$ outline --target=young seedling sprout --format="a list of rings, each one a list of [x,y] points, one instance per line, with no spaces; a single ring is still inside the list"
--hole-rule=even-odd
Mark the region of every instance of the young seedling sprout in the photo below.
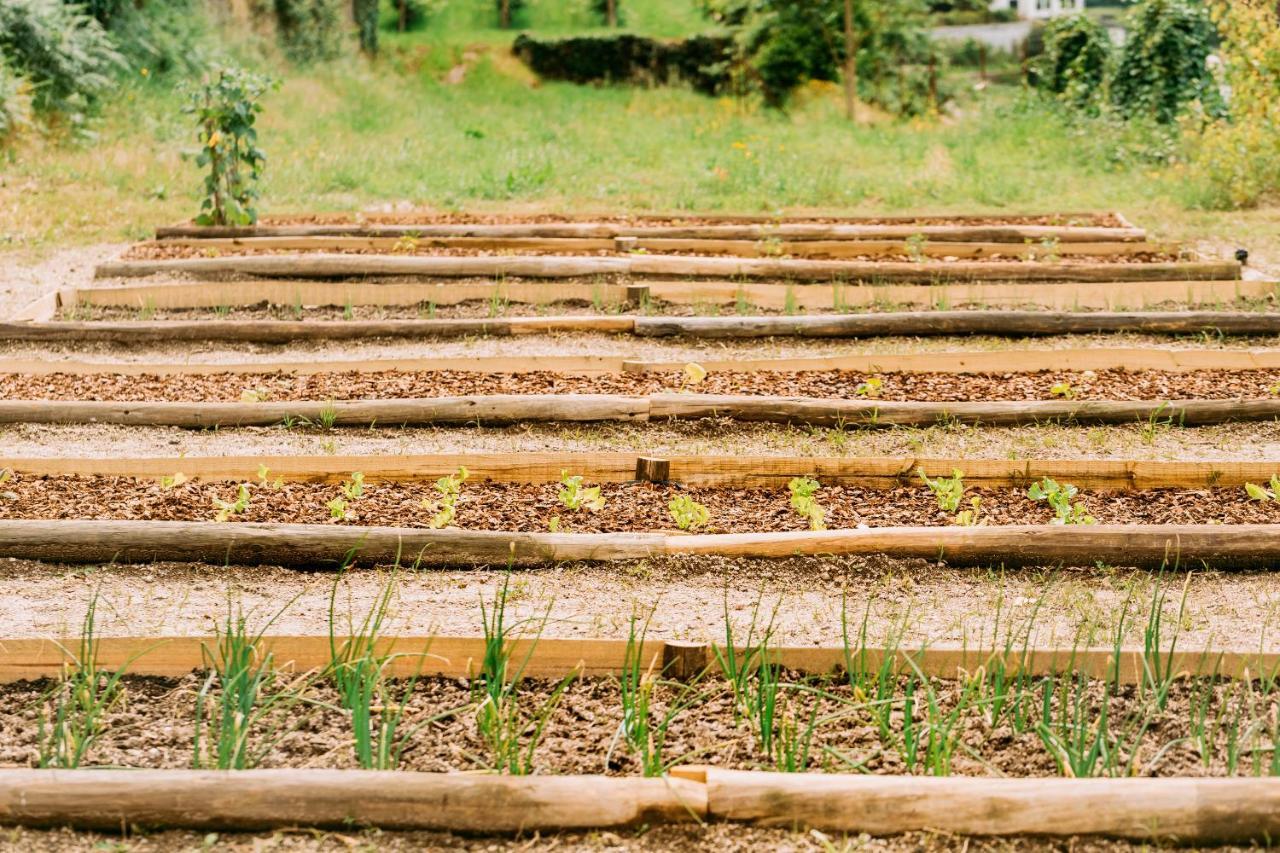
[[[352,520],[357,516],[349,510],[350,504],[363,495],[364,476],[362,472],[352,472],[351,478],[340,485],[340,494],[326,504],[332,519],[337,520]]]
[[[1280,475],[1272,475],[1269,484],[1270,488],[1268,488],[1251,483],[1246,483],[1244,488],[1251,499],[1260,502],[1267,503],[1280,502]]]
[[[790,506],[799,515],[808,521],[810,530],[825,530],[825,511],[816,498],[816,494],[821,487],[817,480],[805,477],[795,477],[788,484],[788,489],[790,493]]]
[[[871,377],[856,386],[854,390],[855,396],[859,397],[875,399],[880,397],[884,382],[883,378],[877,376]]]
[[[1057,525],[1091,525],[1096,523],[1096,519],[1089,513],[1083,501],[1072,503],[1079,490],[1072,484],[1060,484],[1051,478],[1047,477],[1029,487],[1027,497],[1033,500],[1047,502],[1056,515],[1051,523]]]
[[[955,523],[960,526],[980,526],[985,523],[981,518],[981,497],[975,496],[968,500],[969,507],[963,510],[959,509],[964,503],[964,491],[963,472],[957,469],[953,470],[952,478],[941,477],[931,480],[921,467],[918,472],[922,480],[934,495],[937,500],[939,508],[946,513],[953,514]]]
[[[668,504],[669,511],[678,528],[682,530],[690,530],[704,527],[709,523],[710,514],[708,509],[688,495],[682,494],[671,499]]]
[[[214,497],[212,501],[215,511],[215,521],[220,522],[228,521],[231,516],[243,514],[248,509],[251,498],[249,483],[242,483],[238,486],[236,499],[230,502]]]
[[[425,498],[419,503],[422,508],[434,513],[429,525],[432,529],[441,529],[449,526],[455,521],[457,504],[460,498],[462,485],[469,477],[468,471],[464,465],[454,473],[436,480],[434,486],[440,497],[435,501]]]

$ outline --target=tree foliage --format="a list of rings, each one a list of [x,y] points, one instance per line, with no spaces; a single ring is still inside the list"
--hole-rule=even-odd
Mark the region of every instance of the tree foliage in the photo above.
[[[74,129],[80,129],[99,106],[101,98],[113,85],[115,72],[124,67],[124,60],[99,22],[78,7],[65,5],[57,0],[3,0],[0,4],[0,53],[13,75],[23,77],[30,87],[32,109],[40,116],[64,121]]]
[[[352,0],[352,11],[357,30],[361,50],[371,57],[378,53],[378,29],[380,14],[380,0]]]
[[[1208,113],[1221,114],[1222,105],[1206,62],[1216,43],[1216,30],[1206,8],[1193,0],[1145,0],[1130,13],[1128,35],[1111,84],[1113,104],[1126,116],[1149,118],[1165,124],[1174,122],[1188,105],[1198,102]]]
[[[341,53],[344,15],[342,9],[344,0],[258,0],[258,11],[267,13],[274,18],[281,47],[288,58],[295,63],[303,64],[335,58]]]
[[[1213,11],[1221,36],[1222,70],[1229,99],[1227,111],[1210,122],[1193,141],[1192,179],[1193,201],[1205,207],[1226,208],[1250,207],[1280,196],[1280,74],[1280,15],[1273,0],[1216,0]]]
[[[1106,32],[1101,26],[1085,15],[1074,15],[1056,19],[1047,26],[1044,34],[1045,48],[1036,65],[1037,81],[1041,87],[1066,102],[1078,107],[1095,107],[1105,100],[1105,91],[1111,58],[1111,42]]]
[[[843,0],[700,0],[708,17],[733,33],[742,87],[758,91],[769,105],[782,106],[794,89],[808,80],[838,81],[845,59]],[[926,111],[929,85],[924,68],[934,56],[923,28],[925,5],[919,0],[858,0],[854,8],[857,77],[860,97],[904,116]]]

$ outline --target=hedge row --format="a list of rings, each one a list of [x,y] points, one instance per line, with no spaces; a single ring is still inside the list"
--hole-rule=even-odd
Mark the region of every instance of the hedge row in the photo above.
[[[663,85],[682,81],[701,93],[714,95],[726,89],[729,83],[728,65],[732,52],[732,40],[726,36],[699,36],[677,41],[665,41],[629,34],[576,37],[543,41],[523,34],[515,40],[513,50],[520,59],[542,78],[579,83],[626,83],[644,85]]]

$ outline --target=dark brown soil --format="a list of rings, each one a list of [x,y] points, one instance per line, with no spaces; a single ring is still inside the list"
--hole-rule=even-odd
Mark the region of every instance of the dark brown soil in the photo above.
[[[212,850],[227,853],[274,851],[304,851],[308,853],[372,853],[376,851],[412,851],[416,853],[440,853],[458,851],[469,853],[508,853],[555,850],[564,853],[600,853],[604,851],[681,851],[685,853],[757,853],[768,849],[796,853],[827,853],[857,850],[872,853],[935,853],[960,849],[974,853],[1019,853],[1023,851],[1061,851],[1065,853],[1114,853],[1153,850],[1151,845],[1087,838],[1054,840],[1019,838],[959,838],[946,834],[922,832],[884,838],[808,832],[801,829],[750,827],[736,824],[710,823],[703,826],[655,826],[627,832],[583,832],[509,838],[469,837],[443,833],[407,833],[352,829],[338,833],[297,829],[268,834],[232,833],[212,834],[175,831],[117,836],[67,830],[13,829],[0,833],[0,853],[102,853],[163,853]],[[1253,848],[1223,847],[1214,849],[1225,853]]]
[[[428,302],[417,305],[395,306],[356,305],[350,306],[305,306],[300,310],[294,305],[261,303],[243,306],[226,306],[220,309],[146,309],[82,305],[60,312],[59,320],[212,320],[224,319],[247,320],[329,320],[446,319],[567,315],[597,315],[624,314],[634,310],[634,306],[611,304],[594,305],[585,301],[562,301],[541,305],[522,303],[504,303],[496,305],[487,300],[471,300],[449,305],[438,305]],[[644,313],[650,316],[733,316],[741,310],[735,303],[676,304],[649,300]],[[1273,300],[1240,299],[1211,306],[1216,310],[1270,310],[1275,307]],[[858,306],[856,313],[869,314],[908,310],[928,310],[914,306],[885,302]],[[1142,305],[1143,310],[1182,310],[1210,307],[1177,302]],[[782,309],[749,306],[747,310],[751,316],[782,316],[788,313]],[[1038,311],[1049,311],[1044,305],[1028,304],[1000,304],[999,309]],[[818,308],[806,308],[798,313],[826,315],[852,313],[829,306]],[[993,306],[974,303],[958,303],[947,306],[948,310],[991,310]],[[1079,308],[1076,313],[1089,313],[1097,309]]]
[[[560,529],[575,532],[614,532],[677,529],[668,505],[675,496],[688,495],[709,510],[708,532],[805,530],[808,522],[791,508],[788,489],[688,488],[648,483],[603,484],[600,491],[607,504],[602,511],[568,509],[559,498],[560,484],[464,483],[453,526],[466,529],[513,531],[546,531],[553,516],[560,516]],[[234,503],[239,492],[237,483],[188,482],[166,489],[159,482],[102,476],[35,478],[18,475],[0,487],[0,518],[163,520],[213,520],[215,499]],[[335,519],[327,504],[340,495],[340,486],[320,483],[251,484],[249,506],[228,520],[251,522],[340,523],[428,527],[440,495],[432,483],[365,483],[362,496],[348,502],[349,519]],[[1197,490],[1084,491],[1076,498],[1102,524],[1280,523],[1280,503],[1251,501],[1242,487]],[[949,525],[954,517],[940,509],[932,493],[922,485],[883,490],[831,485],[816,493],[830,528]],[[969,488],[965,493],[965,509],[973,496],[981,499],[981,518],[991,525],[1046,524],[1054,517],[1046,503],[1029,500],[1024,489]]]
[[[369,213],[354,215],[343,213],[327,213],[263,216],[259,223],[263,225],[305,224],[344,224],[359,221],[382,224],[422,225],[431,224],[542,224],[594,222],[662,226],[770,222],[834,224],[905,224],[902,217],[854,217],[794,215],[779,216],[685,215],[617,214],[584,214],[568,216],[554,213],[532,214],[496,214],[428,211],[413,211],[401,213]],[[1113,213],[1095,213],[1072,216],[1057,214],[1004,216],[996,215],[919,216],[909,218],[909,222],[918,225],[1023,225],[1125,227]]]
[[[1269,398],[1280,392],[1280,370],[1125,371],[1115,369],[1098,371],[1067,370],[1029,373],[867,373],[841,370],[803,371],[713,372],[697,385],[688,385],[681,372],[659,372],[576,375],[549,372],[493,373],[470,371],[345,371],[315,374],[263,373],[215,373],[199,375],[109,374],[0,374],[0,399],[63,399],[113,401],[237,401],[249,391],[256,400],[396,399],[495,394],[603,394],[636,395],[680,391],[692,393],[762,395],[865,400],[955,402],[993,400],[1148,400]]]
[[[319,253],[349,255],[421,257],[507,257],[512,256],[619,257],[620,253],[612,249],[591,251],[565,248],[478,248],[434,245],[431,239],[424,239],[420,243],[406,244],[395,249],[339,246],[318,244],[312,248],[260,248],[249,245],[207,247],[148,243],[134,245],[121,256],[121,260],[165,260],[245,256],[292,256]],[[840,254],[836,259],[849,263],[913,263],[944,268],[951,263],[973,260],[981,262],[1038,265],[1046,263],[1069,265],[1123,265],[1176,262],[1183,258],[1177,253],[1153,252],[1100,256],[1063,254],[1052,259],[1024,254],[1017,244],[1009,244],[1009,254],[991,252],[979,258],[939,257],[919,258],[906,252],[892,253]],[[671,257],[736,257],[723,252],[664,251],[649,254]],[[806,252],[802,254],[777,255],[775,259],[831,259],[829,255]]]
[[[765,748],[758,719],[749,709],[757,682],[750,678],[740,699],[727,681],[715,673],[690,683],[658,682],[653,689],[653,720],[677,706],[662,748],[663,759],[742,769],[787,769],[780,744],[797,747],[789,767],[811,771],[1038,777],[1064,775],[1055,752],[1036,731],[1042,721],[1054,731],[1068,719],[1096,732],[1100,710],[1107,706],[1107,724],[1102,736],[1115,763],[1109,769],[1104,761],[1079,775],[1210,776],[1268,774],[1271,770],[1271,729],[1263,726],[1275,699],[1274,686],[1200,681],[1171,683],[1166,704],[1159,706],[1151,690],[1064,678],[1029,682],[1019,701],[1010,690],[997,717],[989,682],[889,678],[878,688],[875,673],[855,691],[843,676],[801,679],[783,672],[776,700],[775,749]],[[539,773],[638,774],[644,767],[619,736],[623,707],[616,678],[572,678],[558,705],[553,698],[559,682],[529,679],[518,687],[517,714],[530,721],[548,708],[549,721],[528,770]],[[195,673],[179,680],[125,676],[123,692],[104,715],[102,734],[88,749],[85,765],[162,768],[192,766],[196,697],[206,679]],[[262,720],[249,740],[262,767],[357,768],[350,723],[329,680],[318,674],[311,678],[281,677],[262,694],[286,691],[290,698]],[[478,726],[477,702],[483,698],[481,680],[426,678],[411,687],[400,732],[407,732],[400,769],[430,772],[490,769],[501,763]],[[39,720],[50,713],[50,682],[21,682],[0,687],[0,766],[33,766],[40,755]],[[783,734],[784,726],[806,727],[816,719],[807,755],[798,751],[805,739]],[[1198,700],[1204,701],[1207,722],[1205,754],[1195,738]],[[404,701],[406,685],[392,682],[384,700],[392,708]],[[933,736],[934,758],[927,758],[928,737]],[[521,742],[528,745],[531,729],[522,729]],[[912,734],[921,737],[916,751],[909,745]],[[892,709],[887,718],[877,718],[877,709]]]

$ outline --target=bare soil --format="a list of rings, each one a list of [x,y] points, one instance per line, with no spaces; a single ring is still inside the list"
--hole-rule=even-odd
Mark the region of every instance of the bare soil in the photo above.
[[[1029,225],[1125,227],[1118,217],[1109,213],[1093,213],[1070,216],[1059,214],[1001,216],[932,216],[875,218],[812,215],[760,216],[738,216],[728,215],[700,216],[696,213],[672,215],[636,214],[586,214],[568,215],[552,213],[498,214],[414,210],[398,212],[286,214],[266,215],[259,222],[263,225],[303,224],[343,224],[357,222],[412,225],[423,224],[542,224],[594,222],[646,225],[686,225],[746,223],[901,224],[905,221],[921,225]]]
[[[651,483],[604,484],[598,488],[606,506],[598,511],[568,508],[560,497],[564,489],[558,484],[485,483],[464,483],[452,526],[464,529],[545,532],[554,516],[564,532],[617,532],[678,529],[668,504],[678,496],[688,496],[707,508],[710,520],[704,532],[793,531],[807,529],[807,520],[791,509],[788,489],[689,488]],[[37,478],[19,475],[5,482],[0,497],[0,518],[29,519],[213,520],[215,501],[236,502],[238,484],[187,482],[168,488],[154,481],[102,476]],[[250,502],[244,511],[231,516],[228,521],[286,523],[340,523],[428,527],[442,494],[430,483],[364,483],[362,496],[348,501],[345,518],[335,518],[327,504],[342,494],[339,486],[320,483],[271,483],[249,483]],[[1076,497],[1101,524],[1280,524],[1280,503],[1253,501],[1241,487],[1196,490],[1084,491]],[[816,492],[830,529],[891,526],[945,526],[955,523],[953,514],[940,510],[937,499],[923,486],[884,490],[828,485]],[[968,488],[963,508],[975,497],[980,500],[980,519],[991,525],[1048,524],[1055,516],[1046,504],[1029,499],[1024,488]]]
[[[0,444],[6,457],[76,456],[103,457],[209,455],[332,455],[547,451],[693,455],[703,454],[808,455],[825,457],[886,456],[1005,459],[1131,459],[1205,461],[1265,461],[1280,458],[1280,422],[1236,423],[1187,428],[1148,422],[1087,428],[1073,425],[1043,424],[1003,428],[956,425],[884,429],[811,429],[802,426],[734,423],[720,418],[665,423],[525,424],[503,427],[436,427],[333,430],[274,427],[221,428],[212,430],[94,424],[0,424]]]
[[[689,851],[693,853],[746,853],[750,851],[775,850],[793,853],[827,853],[857,850],[872,853],[936,853],[961,849],[975,853],[1020,853],[1024,851],[1062,851],[1066,853],[1114,853],[1152,850],[1151,845],[1089,838],[1072,838],[1057,840],[1013,838],[961,838],[939,833],[916,833],[886,838],[821,833],[710,822],[701,827],[661,826],[625,832],[586,832],[506,838],[461,836],[442,833],[403,833],[353,829],[341,832],[291,830],[268,834],[238,833],[209,834],[179,831],[136,833],[124,837],[63,829],[47,830],[16,829],[0,830],[0,853],[87,853],[107,850],[119,853],[160,853],[202,851],[217,853],[269,853],[275,851],[314,853],[368,853],[372,851],[413,851],[419,853],[462,851],[469,853],[498,853],[553,850],[569,853],[600,853],[604,851]],[[1222,853],[1251,849],[1220,846]]]
[[[259,303],[252,305],[224,306],[218,309],[151,309],[78,305],[60,312],[58,319],[84,321],[159,320],[377,320],[400,319],[474,319],[560,315],[589,316],[627,313],[631,307],[618,304],[603,303],[597,306],[585,301],[559,301],[542,304],[491,302],[487,300],[470,300],[450,305],[423,304],[403,306],[354,305],[350,306],[304,306],[300,309],[292,304]],[[709,301],[691,304],[668,303],[652,299],[646,303],[645,311],[648,316],[730,316],[742,309],[735,303]],[[1201,309],[1228,310],[1275,310],[1275,299],[1256,300],[1241,298],[1224,304],[1204,305],[1176,301],[1130,306],[1151,311]],[[947,310],[990,310],[994,309],[1049,311],[1044,305],[1032,303],[991,305],[987,303],[962,301],[945,306]],[[857,306],[857,313],[868,314],[929,309],[886,301]],[[848,314],[850,310],[832,305],[789,312],[809,315]],[[745,308],[751,315],[786,316],[787,311],[747,304]],[[1117,296],[1116,310],[1123,310],[1123,296]],[[1078,313],[1089,313],[1095,309],[1081,308]]]
[[[595,394],[640,395],[675,392],[898,401],[957,402],[991,400],[1149,400],[1267,398],[1280,394],[1280,370],[1203,370],[1184,372],[1115,369],[1098,371],[1045,371],[1030,373],[869,373],[842,370],[798,371],[713,372],[694,385],[679,372],[657,372],[579,375],[540,371],[497,373],[473,371],[344,371],[312,374],[268,373],[217,373],[193,375],[117,374],[0,374],[0,397],[13,400],[182,401],[237,401],[249,394],[253,400],[391,399],[500,394]]]
[[[1239,715],[1246,726],[1274,700],[1274,685],[1242,691],[1238,684],[1203,680],[1174,682],[1162,709],[1138,686],[1107,687],[1100,680],[1084,685],[1069,679],[1037,679],[1017,706],[995,719],[968,682],[933,678],[927,685],[900,678],[870,697],[858,698],[843,675],[809,677],[780,672],[779,713],[803,730],[814,719],[807,755],[795,757],[795,771],[895,774],[932,772],[960,776],[1049,777],[1067,775],[1035,729],[1045,713],[1041,684],[1050,684],[1049,726],[1085,711],[1078,722],[1090,726],[1106,704],[1109,746],[1128,775],[1184,777],[1270,775],[1270,736],[1245,734],[1246,760],[1228,765],[1229,726],[1210,728],[1203,752],[1192,726],[1194,702],[1208,702],[1208,721]],[[531,722],[544,709],[552,709],[543,738],[532,752],[532,773],[640,775],[643,765],[618,737],[624,710],[615,678],[571,678],[558,703],[554,695],[562,682],[534,679],[522,682],[517,696],[521,715]],[[122,694],[105,715],[102,734],[88,750],[85,765],[186,769],[193,764],[197,696],[206,677],[200,672],[179,679],[125,676]],[[690,707],[675,712],[662,747],[664,758],[732,769],[786,769],[779,754],[763,748],[760,729],[728,681],[714,671],[691,685],[659,681],[652,694],[655,716],[687,703]],[[406,707],[400,731],[408,733],[399,769],[428,772],[493,770],[503,766],[478,728],[475,713],[483,694],[480,680],[425,678],[413,684],[392,684],[385,701]],[[342,711],[339,694],[319,675],[265,720],[248,742],[261,767],[357,769],[349,715]],[[36,767],[40,751],[39,726],[56,683],[47,680],[0,685],[0,767]],[[909,727],[939,726],[953,712],[958,718],[943,738],[952,754],[929,767],[923,749],[914,755],[901,740]],[[891,704],[895,712],[887,724],[876,719],[875,708]],[[520,742],[534,744],[524,728]],[[262,691],[283,690],[283,681]],[[806,747],[802,733],[793,748]],[[205,720],[217,719],[207,705]],[[1015,723],[1015,712],[1030,722]]]
[[[504,247],[488,249],[438,245],[428,237],[421,241],[399,245],[394,250],[317,244],[312,248],[260,248],[248,245],[202,247],[182,244],[152,243],[135,244],[122,256],[121,260],[169,260],[218,257],[295,256],[317,253],[374,256],[455,257],[503,257],[520,256],[543,257],[619,257],[625,255],[613,249],[590,251],[574,249]],[[1009,253],[990,252],[977,259],[953,257],[923,258],[904,252],[870,252],[863,254],[842,253],[835,257],[846,263],[916,263],[945,269],[949,263],[976,260],[984,262],[1035,265],[1095,265],[1102,264],[1120,266],[1149,263],[1167,263],[1187,259],[1178,252],[1145,252],[1119,255],[1091,256],[1066,254],[1049,259],[1026,254],[1018,244],[1009,244]],[[667,257],[736,257],[722,252],[708,252],[664,250],[652,254]],[[762,259],[815,259],[833,256],[807,252],[799,256],[788,255],[762,256]]]

